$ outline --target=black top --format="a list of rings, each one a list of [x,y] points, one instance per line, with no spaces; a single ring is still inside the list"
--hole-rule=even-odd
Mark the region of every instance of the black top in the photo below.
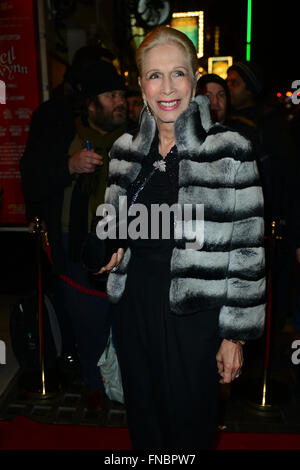
[[[143,204],[147,210],[142,213],[146,215],[146,225],[144,221],[145,217],[141,217],[139,212],[135,212],[128,220],[128,228],[135,228],[135,232],[140,232],[141,237],[135,240],[129,235],[129,240],[128,245],[131,249],[133,254],[140,256],[150,255],[154,253],[170,253],[174,245],[174,211],[170,212],[170,217],[167,216],[168,212],[164,213],[156,211],[157,217],[151,217],[151,208],[154,209],[153,204],[160,205],[165,204],[169,207],[178,202],[178,173],[179,161],[176,145],[171,149],[164,160],[158,151],[158,137],[156,136],[151,147],[149,154],[144,160],[141,170],[137,178],[128,188],[128,207],[132,210],[134,204]],[[143,220],[143,228],[137,223],[137,219]],[[132,222],[135,218],[136,222]]]

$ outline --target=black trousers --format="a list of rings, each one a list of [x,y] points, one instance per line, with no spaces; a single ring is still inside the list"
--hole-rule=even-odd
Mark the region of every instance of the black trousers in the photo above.
[[[125,293],[119,303],[113,307],[113,325],[115,341],[121,369],[129,429],[133,448],[146,450],[159,449],[209,449],[217,426],[218,403],[220,392],[219,376],[217,371],[216,356],[220,343],[218,335],[218,322],[219,312],[215,310],[202,311],[194,315],[181,317],[175,315],[169,310],[170,260],[165,258],[147,260],[137,258],[130,261]]]

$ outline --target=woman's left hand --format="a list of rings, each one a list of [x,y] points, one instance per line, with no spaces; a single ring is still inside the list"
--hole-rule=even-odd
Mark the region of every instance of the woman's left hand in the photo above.
[[[234,343],[225,339],[222,342],[218,352],[216,356],[218,369],[220,376],[222,377],[220,381],[221,384],[229,383],[235,379],[241,373],[241,369],[243,364],[243,356],[242,345],[239,343]]]
[[[105,272],[111,272],[113,269],[118,267],[121,262],[124,255],[124,250],[123,248],[119,248],[116,253],[113,254],[108,264],[101,268],[98,272],[92,274],[96,275],[101,274],[102,274]]]

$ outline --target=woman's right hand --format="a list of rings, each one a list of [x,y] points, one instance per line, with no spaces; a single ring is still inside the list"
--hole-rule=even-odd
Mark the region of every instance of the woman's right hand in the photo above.
[[[123,248],[119,248],[117,252],[113,254],[108,264],[100,269],[98,272],[94,273],[96,275],[111,271],[113,268],[118,267],[121,262],[124,255],[124,250]]]

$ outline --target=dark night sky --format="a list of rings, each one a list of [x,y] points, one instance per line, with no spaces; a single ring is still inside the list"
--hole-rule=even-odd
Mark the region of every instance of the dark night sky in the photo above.
[[[277,2],[272,2],[261,0],[255,0],[254,5],[257,11],[253,23],[253,58],[265,68],[266,82],[287,88],[290,86],[293,81],[300,78],[299,60],[297,64],[297,31],[299,27],[299,20],[295,7],[295,3],[290,1],[282,2],[280,8]],[[268,4],[269,8],[265,8]]]
[[[269,0],[252,0],[252,12],[253,16],[252,27],[252,52],[251,59],[262,68],[265,79],[265,87],[274,90],[282,88],[287,90],[293,81],[300,78],[300,67],[297,61],[297,30],[299,30],[299,16],[297,12],[296,2],[289,0],[280,3]],[[173,5],[179,8],[194,10],[204,9],[207,24],[218,25],[221,29],[220,55],[233,55],[234,60],[245,59],[246,25],[247,0],[174,0]],[[300,32],[298,42],[300,47]]]
[[[300,68],[296,61],[297,37],[297,29],[299,29],[299,20],[295,6],[295,2],[288,0],[280,3],[267,0],[252,0],[252,52],[251,59],[255,62],[262,68],[265,79],[265,88],[270,87],[271,89],[282,88],[289,88],[293,80],[300,79]],[[226,44],[233,54],[235,59],[245,59],[246,25],[246,12],[247,0],[234,0],[228,1],[212,0],[209,2],[211,11],[212,10],[218,19],[221,27],[226,33],[225,38]],[[241,53],[243,57],[238,57]]]

